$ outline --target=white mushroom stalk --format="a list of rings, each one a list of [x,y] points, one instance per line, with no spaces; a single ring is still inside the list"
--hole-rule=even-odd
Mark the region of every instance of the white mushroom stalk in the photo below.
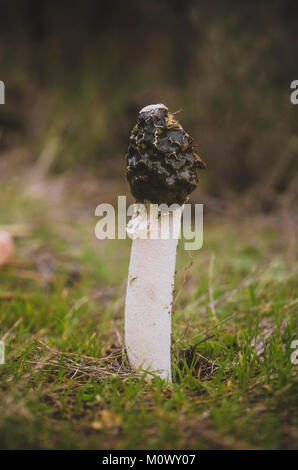
[[[138,121],[131,134],[127,158],[127,177],[133,195],[137,201],[135,213],[127,227],[128,234],[133,238],[129,270],[125,310],[125,339],[127,354],[131,367],[136,370],[142,369],[158,375],[171,382],[171,320],[177,245],[179,239],[183,205],[189,194],[196,188],[198,183],[196,170],[206,166],[192,150],[192,140],[164,104],[148,105],[140,111]],[[150,211],[146,211],[150,206]]]
[[[162,215],[156,220],[156,224],[147,219],[147,215],[141,214],[136,215],[128,226],[128,233],[133,238],[128,279],[125,312],[125,340],[127,353],[130,364],[133,369],[144,369],[152,372],[171,382],[171,320],[177,245],[180,229],[182,208],[178,207],[175,211]]]

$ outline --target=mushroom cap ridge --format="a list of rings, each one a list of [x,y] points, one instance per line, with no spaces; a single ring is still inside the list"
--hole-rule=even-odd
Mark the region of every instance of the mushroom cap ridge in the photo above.
[[[198,186],[197,169],[207,167],[194,152],[192,146],[192,138],[182,127],[173,114],[169,112],[167,107],[163,104],[148,105],[140,110],[138,120],[131,133],[127,156],[127,178],[133,195],[138,202],[164,203],[170,205],[174,203],[183,204],[191,192]]]

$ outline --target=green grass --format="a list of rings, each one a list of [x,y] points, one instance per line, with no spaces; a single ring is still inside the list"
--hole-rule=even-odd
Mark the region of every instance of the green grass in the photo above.
[[[1,211],[0,224],[29,223],[30,233],[16,240],[17,254],[12,264],[0,270],[0,339],[4,337],[6,346],[6,363],[0,366],[0,447],[8,449],[20,448],[79,449],[163,449],[254,448],[287,449],[297,446],[297,367],[291,363],[291,343],[297,331],[297,265],[294,258],[293,247],[282,227],[257,218],[240,222],[205,220],[204,247],[199,252],[184,252],[182,242],[179,246],[173,324],[173,384],[169,385],[157,378],[133,375],[129,370],[121,345],[125,288],[131,241],[96,241],[94,237],[95,220],[86,218],[84,222],[68,217],[55,219],[47,203],[19,196],[14,188],[7,186],[0,190]],[[265,348],[263,353],[257,348],[263,344]]]

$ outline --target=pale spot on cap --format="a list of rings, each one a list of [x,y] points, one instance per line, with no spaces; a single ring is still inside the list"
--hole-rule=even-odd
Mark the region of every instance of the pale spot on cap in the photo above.
[[[165,105],[160,103],[161,104],[154,104],[146,106],[139,111],[139,113],[150,112],[160,109],[164,109],[168,110],[168,109]]]

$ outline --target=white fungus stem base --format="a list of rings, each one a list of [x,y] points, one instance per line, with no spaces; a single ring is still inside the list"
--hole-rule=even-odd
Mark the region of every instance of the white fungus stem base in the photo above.
[[[130,262],[125,309],[125,339],[127,354],[131,367],[136,370],[141,369],[151,372],[171,382],[171,321],[174,281],[177,245],[180,229],[182,208],[178,208],[175,216],[171,213],[164,217],[170,217],[170,239],[150,239],[151,229],[149,224],[148,231],[148,239],[133,238]],[[158,226],[159,238],[161,223],[159,219]]]

